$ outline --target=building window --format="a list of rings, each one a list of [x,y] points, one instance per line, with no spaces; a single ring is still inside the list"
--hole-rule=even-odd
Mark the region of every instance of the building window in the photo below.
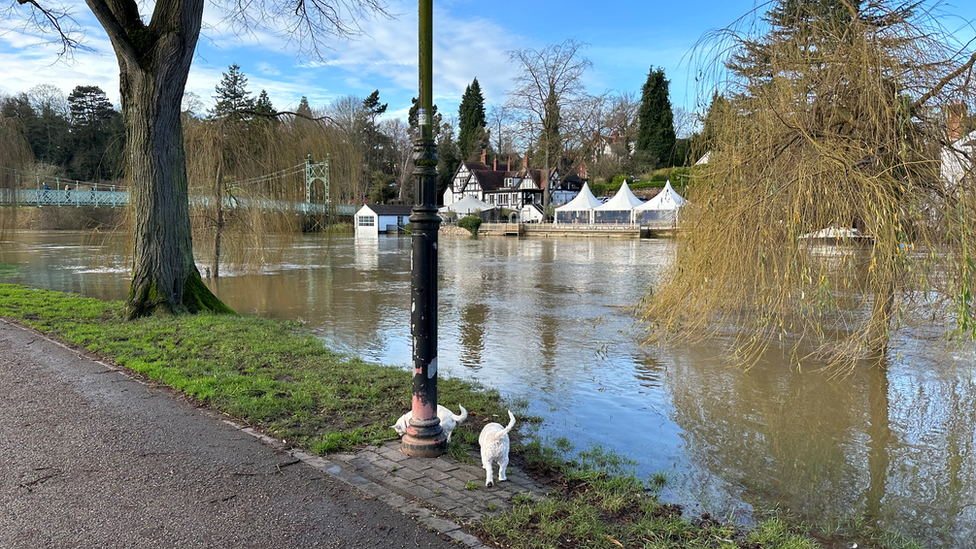
[[[372,216],[359,216],[359,220],[358,225],[361,227],[371,227],[375,226],[375,218]]]

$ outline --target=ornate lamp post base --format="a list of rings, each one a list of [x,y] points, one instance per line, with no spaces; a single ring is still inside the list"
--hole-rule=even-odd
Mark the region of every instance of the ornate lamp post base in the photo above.
[[[401,438],[401,451],[409,456],[430,458],[437,457],[445,452],[447,446],[446,437],[440,428],[439,419],[435,417],[431,420],[411,420],[408,426],[408,433]]]

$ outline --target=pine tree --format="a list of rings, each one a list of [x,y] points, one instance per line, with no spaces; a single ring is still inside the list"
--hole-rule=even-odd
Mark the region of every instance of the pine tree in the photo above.
[[[254,105],[254,112],[261,115],[272,117],[276,115],[277,113],[276,109],[274,108],[266,91],[262,89]]]
[[[420,107],[418,98],[413,97],[411,101],[411,106],[408,112],[408,123],[412,132],[419,136],[419,131],[416,129],[419,127],[418,112]],[[432,131],[432,135],[436,138],[439,132],[442,116],[438,112],[437,104],[432,106],[431,118],[433,126]]]
[[[217,101],[211,112],[211,117],[220,118],[231,116],[246,119],[251,116],[244,111],[253,111],[256,105],[256,101],[247,90],[247,78],[240,70],[239,64],[232,64],[227,72],[223,73],[221,81],[215,88],[216,94],[213,98]]]
[[[97,86],[77,86],[68,97],[73,156],[70,166],[69,175],[78,179],[88,180],[97,179],[106,179],[115,176],[118,166],[114,163],[107,162],[106,153],[111,143],[121,138],[120,114],[114,110],[104,91]]]
[[[461,158],[457,144],[454,139],[452,127],[448,124],[443,124],[437,144],[437,155],[438,159],[437,172],[437,196],[442,197],[445,191],[451,182],[461,162]]]
[[[310,107],[306,96],[302,96],[301,100],[296,112],[300,117],[307,118],[313,118],[314,116],[312,111]]]
[[[363,100],[358,123],[361,128],[367,169],[367,173],[382,169],[384,165],[384,148],[389,139],[380,131],[376,120],[378,116],[386,112],[389,104],[379,102],[379,91],[376,90]]]
[[[461,159],[468,159],[473,155],[480,154],[480,150],[485,144],[485,128],[487,124],[483,95],[476,77],[471,84],[467,86],[459,107],[459,125],[458,146]]]
[[[662,67],[655,70],[652,65],[647,80],[642,89],[641,106],[638,115],[639,126],[636,150],[646,156],[646,160],[656,166],[662,166],[667,165],[675,145],[676,137],[673,124],[673,115],[668,90],[669,82],[666,78]]]

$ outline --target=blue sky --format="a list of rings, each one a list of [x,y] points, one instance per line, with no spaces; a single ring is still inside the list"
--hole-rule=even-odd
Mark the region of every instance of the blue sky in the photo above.
[[[751,1],[698,0],[675,2],[621,0],[610,2],[497,0],[491,3],[468,0],[434,0],[434,99],[443,113],[454,114],[465,87],[477,76],[488,105],[502,105],[517,69],[508,59],[507,52],[514,49],[540,48],[572,38],[589,45],[582,52],[594,65],[584,78],[590,91],[639,92],[651,66],[663,67],[669,80],[672,104],[690,111],[698,110],[696,70],[687,54],[704,32],[725,26],[757,5]],[[278,110],[294,110],[304,94],[314,108],[324,106],[336,98],[348,95],[364,97],[377,88],[393,116],[404,116],[417,89],[417,3],[393,0],[388,6],[393,18],[367,21],[361,25],[366,34],[354,40],[330,41],[323,60],[301,56],[287,40],[266,31],[239,38],[221,21],[221,14],[209,5],[205,15],[205,26],[186,88],[211,106],[214,87],[230,64],[237,63],[248,78],[248,87],[255,95],[264,88]],[[86,44],[92,51],[77,51],[72,61],[58,61],[59,44],[44,44],[45,38],[9,30],[17,23],[10,18],[0,22],[0,93],[18,93],[39,84],[54,84],[67,94],[77,85],[99,85],[117,106],[118,102],[118,66],[104,33],[81,0],[60,0],[74,8],[78,20],[86,29]],[[960,6],[944,5],[943,9],[970,21],[976,18],[976,2],[960,2]],[[962,40],[973,39],[972,26],[956,32]],[[951,28],[963,28],[963,18],[944,21]],[[151,9],[152,3],[146,1],[144,11]]]

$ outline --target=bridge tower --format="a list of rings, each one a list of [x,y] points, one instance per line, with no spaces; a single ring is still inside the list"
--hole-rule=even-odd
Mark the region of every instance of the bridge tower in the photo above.
[[[328,154],[325,161],[321,163],[313,163],[311,153],[306,156],[305,169],[305,201],[312,204],[312,194],[317,182],[321,182],[324,190],[323,199],[325,204],[331,204],[330,185],[330,160]]]

